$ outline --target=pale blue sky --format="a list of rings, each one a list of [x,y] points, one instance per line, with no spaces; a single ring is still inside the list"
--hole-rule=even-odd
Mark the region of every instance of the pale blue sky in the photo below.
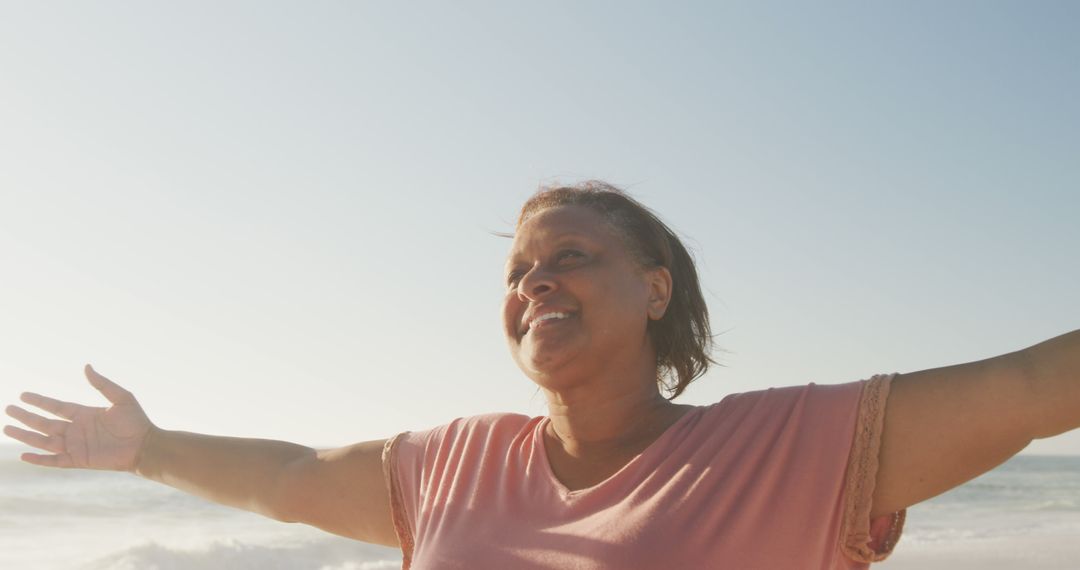
[[[509,230],[520,203],[542,183],[598,178],[621,185],[660,213],[695,248],[724,364],[693,385],[682,401],[707,404],[734,392],[810,382],[834,383],[965,362],[1012,351],[1080,327],[1080,223],[1080,46],[1077,3],[904,2],[888,6],[851,2],[796,7],[767,3],[681,5],[562,2],[510,7],[508,3],[289,3],[263,2],[4,3],[0,24],[0,401],[12,403],[24,389],[89,403],[100,401],[81,375],[85,362],[133,390],[161,427],[334,446],[437,425],[458,416],[494,411],[545,414],[544,400],[509,358],[500,330],[501,270],[508,242],[490,233]],[[1031,445],[1041,453],[1080,453],[1080,433]]]

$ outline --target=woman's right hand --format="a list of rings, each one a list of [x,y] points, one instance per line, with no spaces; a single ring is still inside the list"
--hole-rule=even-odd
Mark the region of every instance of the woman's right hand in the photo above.
[[[134,472],[142,449],[152,431],[157,429],[150,421],[133,394],[97,372],[88,363],[84,370],[88,380],[112,405],[108,407],[94,407],[62,401],[29,392],[21,394],[21,400],[64,419],[47,418],[13,405],[6,407],[5,412],[35,432],[9,425],[2,430],[7,436],[52,454],[25,453],[20,457],[23,461],[40,466],[110,470]]]

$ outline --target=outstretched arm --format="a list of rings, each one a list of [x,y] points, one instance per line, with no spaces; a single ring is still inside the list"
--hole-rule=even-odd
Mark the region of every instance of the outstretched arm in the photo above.
[[[335,450],[319,450],[283,441],[215,436],[160,429],[149,420],[133,394],[87,366],[85,372],[88,380],[112,405],[108,408],[86,406],[25,392],[21,399],[60,418],[48,418],[15,406],[8,406],[5,412],[31,429],[5,426],[4,434],[51,454],[27,453],[21,457],[25,462],[48,467],[115,470],[131,472],[221,504],[248,510],[282,521],[302,522],[362,541],[397,546],[389,511],[389,498],[383,479],[381,458],[382,441],[366,442]]]
[[[1022,350],[979,361],[900,375],[894,378],[888,400],[871,516],[875,517],[897,511],[938,495],[996,467],[1023,449],[1034,439],[1051,437],[1080,427],[1080,333],[1079,329]]]
[[[259,513],[279,521],[305,523],[333,533],[366,542],[398,547],[391,520],[388,491],[384,482],[381,456],[385,440],[363,442],[338,449],[320,450],[282,441],[215,436],[184,432],[155,429],[150,434],[135,472],[142,476],[219,503]]]

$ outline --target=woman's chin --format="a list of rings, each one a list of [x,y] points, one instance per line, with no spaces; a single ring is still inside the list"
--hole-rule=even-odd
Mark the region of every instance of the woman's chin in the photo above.
[[[546,381],[557,377],[565,373],[574,359],[567,351],[540,350],[536,351],[524,350],[518,356],[517,361],[523,372],[532,379],[542,385],[546,385]]]

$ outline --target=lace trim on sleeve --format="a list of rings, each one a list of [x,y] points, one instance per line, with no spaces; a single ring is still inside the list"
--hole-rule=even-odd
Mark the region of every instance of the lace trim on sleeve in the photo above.
[[[395,451],[399,438],[409,432],[404,432],[387,440],[384,446],[382,457],[383,473],[390,500],[391,515],[395,531],[400,544],[403,556],[402,570],[409,570],[414,547],[413,536],[408,523],[408,519],[401,498],[401,493],[396,475],[397,469]]]
[[[890,555],[901,535],[906,515],[906,508],[870,521],[873,494],[879,463],[879,453],[884,425],[885,409],[891,382],[896,373],[874,376],[865,382],[860,398],[856,427],[848,464],[845,486],[843,519],[841,529],[841,546],[844,553],[853,560],[866,563],[882,561]]]

